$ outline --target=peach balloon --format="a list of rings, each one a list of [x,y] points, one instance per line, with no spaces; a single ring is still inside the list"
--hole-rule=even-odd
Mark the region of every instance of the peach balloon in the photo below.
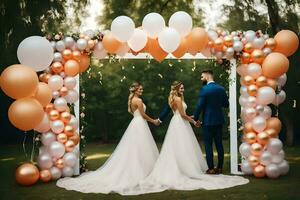
[[[39,172],[38,168],[34,165],[30,163],[26,163],[24,164],[23,164],[17,168],[15,175],[17,183],[26,186],[32,185],[35,183],[39,180]]]
[[[153,56],[153,58],[159,62],[163,61],[164,59],[168,54],[168,53],[163,50],[160,46],[157,39],[148,38],[148,40],[146,46],[147,51]]]
[[[253,173],[255,177],[260,178],[264,177],[265,175],[265,167],[261,165],[256,166],[253,170]]]
[[[79,72],[81,73],[87,70],[90,64],[90,57],[88,55],[84,54],[82,54],[79,59]]]
[[[30,130],[37,126],[42,120],[44,116],[44,111],[42,105],[35,99],[30,97],[26,97],[26,98],[19,99],[12,103],[8,111],[8,117],[11,123],[16,127],[21,130],[26,131]]]
[[[80,67],[78,62],[74,60],[68,60],[65,64],[64,66],[65,74],[69,76],[76,76],[79,72]]]
[[[289,65],[289,61],[286,56],[280,53],[274,52],[276,53],[271,53],[267,56],[263,62],[262,67],[262,74],[268,78],[277,78],[288,71]]]
[[[179,46],[172,54],[177,58],[181,58],[186,53],[188,49],[187,42],[186,38],[182,38]]]
[[[282,125],[280,120],[279,119],[275,117],[272,117],[267,120],[267,124],[266,129],[274,129],[276,131],[277,135],[278,135],[281,130]]]
[[[298,48],[299,44],[299,40],[297,35],[293,32],[289,30],[282,30],[276,34],[274,38],[277,44],[274,50],[275,52],[279,52],[287,56],[289,56],[296,52],[296,51]]]
[[[188,49],[188,52],[200,52],[205,48],[208,43],[208,36],[206,31],[205,30],[205,29],[198,27],[194,28],[193,28],[190,33],[186,36]]]
[[[12,65],[8,67],[2,72],[0,82],[1,87],[4,93],[8,96],[14,99],[18,99],[31,96],[36,92],[38,85],[39,80],[37,75],[35,71],[31,68],[23,65],[15,64],[17,65]]]
[[[102,43],[103,45],[105,50],[110,53],[116,53],[116,51],[120,48],[121,44],[121,42],[120,42],[116,39],[114,37],[110,31],[109,33],[105,34],[103,38]]]
[[[242,64],[238,66],[237,69],[237,73],[241,76],[246,76],[247,74],[247,69],[248,65],[246,64]]]
[[[45,183],[50,181],[52,177],[51,178],[51,174],[49,170],[44,170],[40,171],[40,177],[39,177],[42,182],[46,182]]]
[[[262,50],[258,49],[255,49],[251,54],[251,58],[253,62],[261,64],[262,63],[263,63],[264,58],[264,54]]]
[[[38,84],[38,88],[34,96],[34,98],[38,100],[41,104],[44,107],[50,103],[52,99],[52,91],[48,85],[48,84],[41,82]]]
[[[259,87],[267,86],[268,84],[268,79],[264,76],[259,76],[256,80],[256,85]]]

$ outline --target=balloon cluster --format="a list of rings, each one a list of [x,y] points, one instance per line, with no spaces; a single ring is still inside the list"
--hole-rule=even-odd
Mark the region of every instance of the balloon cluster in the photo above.
[[[192,19],[188,13],[182,11],[178,11],[171,16],[168,23],[168,27],[167,28],[164,19],[159,13],[150,13],[145,16],[142,22],[142,26],[137,28],[131,18],[124,16],[119,16],[112,21],[111,30],[104,35],[101,47],[103,46],[105,51],[112,54],[116,54],[123,57],[125,54],[130,52],[136,55],[141,52],[149,53],[154,59],[160,62],[170,53],[177,58],[181,58],[186,52],[195,55],[201,52],[206,46],[208,42],[208,36],[205,30],[199,27],[193,28]]]
[[[282,149],[282,142],[277,138],[282,126],[280,120],[276,117],[272,117],[272,109],[267,105],[272,104],[276,106],[284,102],[286,95],[282,88],[285,84],[287,80],[286,73],[289,67],[289,61],[287,57],[294,53],[298,49],[299,41],[295,33],[287,30],[282,30],[276,34],[274,38],[270,38],[265,35],[261,35],[260,32],[248,31],[243,34],[240,33],[236,34],[226,35],[223,39],[217,38],[213,45],[219,44],[218,40],[222,40],[226,58],[229,59],[235,56],[240,56],[240,64],[236,70],[241,77],[241,84],[239,102],[241,106],[241,118],[243,122],[243,142],[238,149],[243,157],[241,168],[245,174],[252,174],[257,177],[266,177],[275,178],[287,174],[289,170],[288,162],[284,158],[284,152]],[[234,51],[235,55],[227,54],[230,47]],[[229,47],[228,41],[232,41]],[[214,35],[210,32],[209,35]]]

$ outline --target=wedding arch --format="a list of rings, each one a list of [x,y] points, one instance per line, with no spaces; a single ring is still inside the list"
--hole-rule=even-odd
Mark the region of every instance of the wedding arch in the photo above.
[[[32,163],[26,163],[18,167],[16,174],[17,182],[24,185],[32,185],[40,179],[44,182],[58,179],[63,176],[69,176],[78,175],[80,166],[79,161],[81,157],[79,147],[80,140],[79,85],[79,75],[89,68],[91,55],[97,59],[105,59],[112,57],[131,59],[144,59],[151,58],[160,62],[165,59],[215,59],[221,63],[223,58],[231,62],[230,77],[231,82],[229,88],[230,114],[230,171],[234,174],[241,174],[238,169],[239,151],[242,158],[241,167],[242,173],[259,177],[276,178],[289,172],[289,165],[284,159],[284,153],[282,149],[282,142],[277,138],[281,128],[281,123],[277,116],[273,116],[269,104],[277,106],[283,102],[286,94],[282,89],[287,79],[286,73],[289,67],[289,62],[287,58],[297,50],[299,43],[297,35],[288,29],[278,32],[273,39],[260,31],[234,31],[230,33],[221,29],[208,30],[198,27],[193,28],[192,19],[188,13],[179,10],[171,16],[167,28],[162,16],[157,13],[149,13],[144,18],[141,27],[136,28],[134,23],[128,16],[119,16],[113,20],[110,31],[100,32],[89,30],[83,33],[66,36],[62,33],[50,34],[45,37],[33,36],[24,39],[18,47],[17,54],[20,63],[7,67],[0,76],[0,85],[5,94],[16,100],[12,104],[8,111],[9,120],[17,128],[24,131],[34,130],[40,133],[42,145],[39,150],[39,155],[37,159],[38,168]],[[237,102],[237,78],[236,74],[240,75],[241,82],[239,102],[241,109],[242,129],[243,133],[242,144],[238,147]],[[25,169],[30,169],[31,176],[20,172]],[[70,107],[74,104],[75,115],[71,114]]]

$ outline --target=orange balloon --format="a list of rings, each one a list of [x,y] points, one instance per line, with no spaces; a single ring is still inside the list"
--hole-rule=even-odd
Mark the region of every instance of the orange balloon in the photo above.
[[[90,64],[90,57],[88,55],[84,54],[83,53],[80,57],[79,62],[79,72],[81,73],[87,70]]]
[[[26,97],[26,98],[19,99],[12,103],[8,111],[8,116],[11,123],[16,127],[21,130],[26,131],[30,130],[37,126],[42,120],[44,116],[44,111],[42,105],[35,99],[30,97]]]
[[[251,166],[254,167],[258,165],[259,163],[259,161],[258,157],[254,156],[255,155],[250,155],[248,158],[248,160]]]
[[[57,74],[63,71],[63,66],[61,62],[54,62],[53,64],[52,62],[51,69],[52,71]]]
[[[74,135],[69,138],[69,140],[73,141],[76,146],[79,142],[80,140],[80,137],[78,133],[75,133]]]
[[[254,130],[251,122],[246,122],[244,125],[243,133],[254,132],[256,132]]]
[[[263,146],[261,144],[257,143],[253,143],[251,146],[251,154],[256,156],[260,156],[263,150]]]
[[[48,84],[41,82],[38,84],[38,88],[34,96],[34,98],[38,100],[44,108],[46,106],[51,102],[52,98],[52,91],[48,85]]]
[[[59,111],[58,111],[53,108],[53,110],[50,110],[49,113],[49,119],[52,121],[59,119],[60,116]]]
[[[250,96],[256,96],[258,89],[258,87],[254,84],[252,84],[247,87],[247,91]]]
[[[64,128],[64,133],[69,137],[73,136],[74,135],[74,131],[75,131],[73,127],[70,125],[66,125]]]
[[[64,60],[66,60],[72,59],[72,51],[69,49],[65,49],[65,51],[64,49],[62,53]]]
[[[1,87],[4,93],[8,96],[14,99],[18,99],[26,97],[33,96],[37,89],[39,80],[37,75],[35,71],[31,68],[23,65],[15,64],[17,65],[12,65],[8,67],[2,72],[0,82]]]
[[[267,133],[263,131],[264,132],[260,132],[257,136],[257,139],[258,143],[263,144],[261,145],[266,145],[267,144],[269,140],[269,136],[268,133]]]
[[[60,169],[64,168],[64,160],[60,158],[61,159],[56,160],[55,165],[56,167]]]
[[[270,53],[264,60],[262,64],[262,74],[268,78],[277,78],[288,71],[289,65],[289,61],[286,56],[280,53],[274,52],[276,53]]]
[[[250,63],[251,55],[249,53],[245,52],[244,52],[241,57],[241,61],[243,64],[247,64]]]
[[[34,165],[30,163],[25,163],[18,167],[15,174],[17,183],[27,186],[32,185],[38,181],[39,179],[39,172],[38,168]]]
[[[249,86],[255,83],[255,81],[253,77],[249,75],[245,75],[247,76],[244,76],[242,80],[244,84],[244,85]]]
[[[102,42],[104,47],[107,52],[112,53],[116,53],[116,51],[120,48],[121,44],[121,42],[120,42],[116,39],[114,37],[111,32],[110,32],[105,35],[104,36]]]
[[[153,58],[159,62],[163,61],[164,59],[168,54],[168,53],[163,50],[160,46],[157,39],[148,38],[147,44],[146,45],[146,49],[153,57]]]
[[[271,49],[272,50],[276,47],[276,43],[275,39],[271,38],[268,38],[265,43],[265,47],[267,47]]]
[[[246,43],[244,47],[244,51],[248,53],[251,53],[254,49],[252,44],[250,43]]]
[[[62,133],[61,133],[57,135],[57,141],[63,144],[67,142],[68,138],[66,134]]]
[[[60,116],[60,118],[65,124],[69,123],[69,122],[71,118],[71,114],[69,112],[65,111],[66,112],[62,112]]]
[[[187,43],[187,39],[186,38],[182,38],[179,46],[172,54],[177,58],[182,58],[180,57],[184,56],[188,49]]]
[[[200,52],[205,48],[208,43],[208,36],[206,31],[205,30],[205,29],[198,27],[194,28],[193,28],[190,33],[186,36],[188,49],[188,52],[192,53],[195,52]]]
[[[268,79],[264,76],[259,76],[256,80],[256,85],[259,87],[267,86],[268,84]]]
[[[48,113],[53,110],[55,109],[54,106],[54,104],[50,103],[49,104],[45,106],[45,111]]]
[[[229,35],[228,35],[224,37],[224,44],[229,47],[233,45],[233,37]]]
[[[68,152],[74,151],[73,150],[75,146],[75,144],[72,140],[68,140],[65,144],[65,150]]]
[[[263,131],[266,132],[270,138],[276,138],[277,137],[279,132],[276,130],[272,128],[271,129],[267,129]]]
[[[287,56],[289,56],[293,54],[298,48],[299,44],[299,40],[297,35],[293,32],[289,30],[282,30],[276,34],[274,38],[277,44],[274,50],[275,52],[279,52]]]
[[[275,90],[276,90],[277,86],[277,81],[273,79],[267,79],[267,85],[271,87]]]
[[[65,74],[69,76],[75,76],[79,73],[79,69],[80,67],[78,62],[74,60],[68,60],[65,64],[64,66],[65,70]]]
[[[214,48],[219,51],[223,51],[223,50],[224,45],[223,47],[224,42],[223,39],[219,38],[217,38],[214,42]]]
[[[81,52],[77,50],[76,50],[72,52],[72,56],[75,60],[79,62],[81,56]]]
[[[259,49],[255,49],[251,54],[251,58],[253,62],[261,64],[262,63],[264,59],[264,55],[263,51]]]
[[[274,129],[276,131],[276,135],[278,135],[281,130],[282,126],[281,122],[278,118],[274,117],[272,117],[267,120],[267,124],[266,129]]]
[[[40,180],[44,182],[45,182],[45,183],[50,181],[52,177],[50,171],[48,170],[44,170],[40,171]]]
[[[252,144],[256,142],[256,134],[253,132],[250,132],[246,133],[244,137],[245,137],[245,141],[249,144]]]
[[[265,175],[265,167],[261,165],[256,166],[253,170],[253,173],[255,177],[260,178],[264,177]]]

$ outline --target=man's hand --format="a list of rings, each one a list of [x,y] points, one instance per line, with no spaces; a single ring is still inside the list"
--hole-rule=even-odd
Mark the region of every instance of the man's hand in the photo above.
[[[154,125],[159,126],[160,125],[160,121],[157,119],[154,120]]]
[[[195,125],[198,129],[201,125],[201,122],[199,120],[197,121],[196,121]]]

